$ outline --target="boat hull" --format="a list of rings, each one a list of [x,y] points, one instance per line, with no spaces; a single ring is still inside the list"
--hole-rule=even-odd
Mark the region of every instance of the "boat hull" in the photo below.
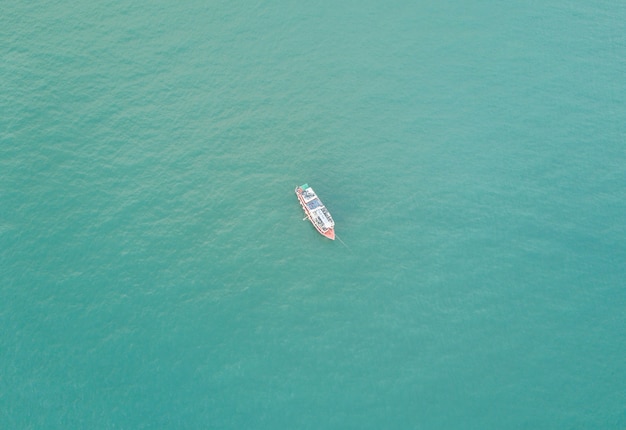
[[[323,205],[321,207],[329,219],[330,217],[330,223],[325,215],[324,221],[320,220],[319,208],[312,210],[309,207],[311,200],[317,200],[321,204],[318,197],[314,193],[314,199],[307,201],[304,194],[305,188],[301,188],[304,186],[296,187],[295,192],[307,218],[318,232],[325,237],[332,240],[335,240],[334,222],[330,216],[330,215]],[[318,222],[315,221],[317,218]]]

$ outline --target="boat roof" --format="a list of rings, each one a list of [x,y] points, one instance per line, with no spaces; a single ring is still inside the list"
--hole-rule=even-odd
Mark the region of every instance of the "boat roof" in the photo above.
[[[311,187],[308,187],[306,190],[305,188],[302,194],[304,201],[308,203],[309,202],[314,199],[318,197],[315,192]]]
[[[325,211],[321,208],[319,208],[312,211],[313,215],[317,217],[321,220],[324,227],[325,228],[330,228],[334,226],[334,222],[327,211]]]

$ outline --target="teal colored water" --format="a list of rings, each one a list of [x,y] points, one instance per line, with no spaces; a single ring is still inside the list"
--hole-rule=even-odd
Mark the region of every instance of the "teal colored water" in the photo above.
[[[4,2],[0,30],[0,429],[214,428],[225,429],[626,429],[626,3],[612,0],[527,2],[465,1],[318,2],[94,2]],[[293,189],[308,181],[335,217],[340,242],[323,239],[304,218]]]

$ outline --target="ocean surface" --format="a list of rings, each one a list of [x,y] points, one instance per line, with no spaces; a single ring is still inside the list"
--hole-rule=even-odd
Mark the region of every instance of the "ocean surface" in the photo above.
[[[617,0],[481,1],[187,1],[156,0],[151,2],[60,0],[44,2],[3,2],[0,24],[0,429],[626,429],[626,2]],[[335,218],[338,241],[325,240],[304,218],[293,189],[306,181],[314,187]]]

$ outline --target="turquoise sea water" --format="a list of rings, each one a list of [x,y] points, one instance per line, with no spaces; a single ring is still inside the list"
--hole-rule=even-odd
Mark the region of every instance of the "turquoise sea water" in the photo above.
[[[626,3],[618,1],[485,1],[297,2],[155,1],[147,3],[60,1],[4,3],[0,24],[0,429],[214,428],[225,429],[625,429],[626,418]],[[326,240],[305,221],[293,189],[305,181],[315,188],[333,214],[342,243]]]

